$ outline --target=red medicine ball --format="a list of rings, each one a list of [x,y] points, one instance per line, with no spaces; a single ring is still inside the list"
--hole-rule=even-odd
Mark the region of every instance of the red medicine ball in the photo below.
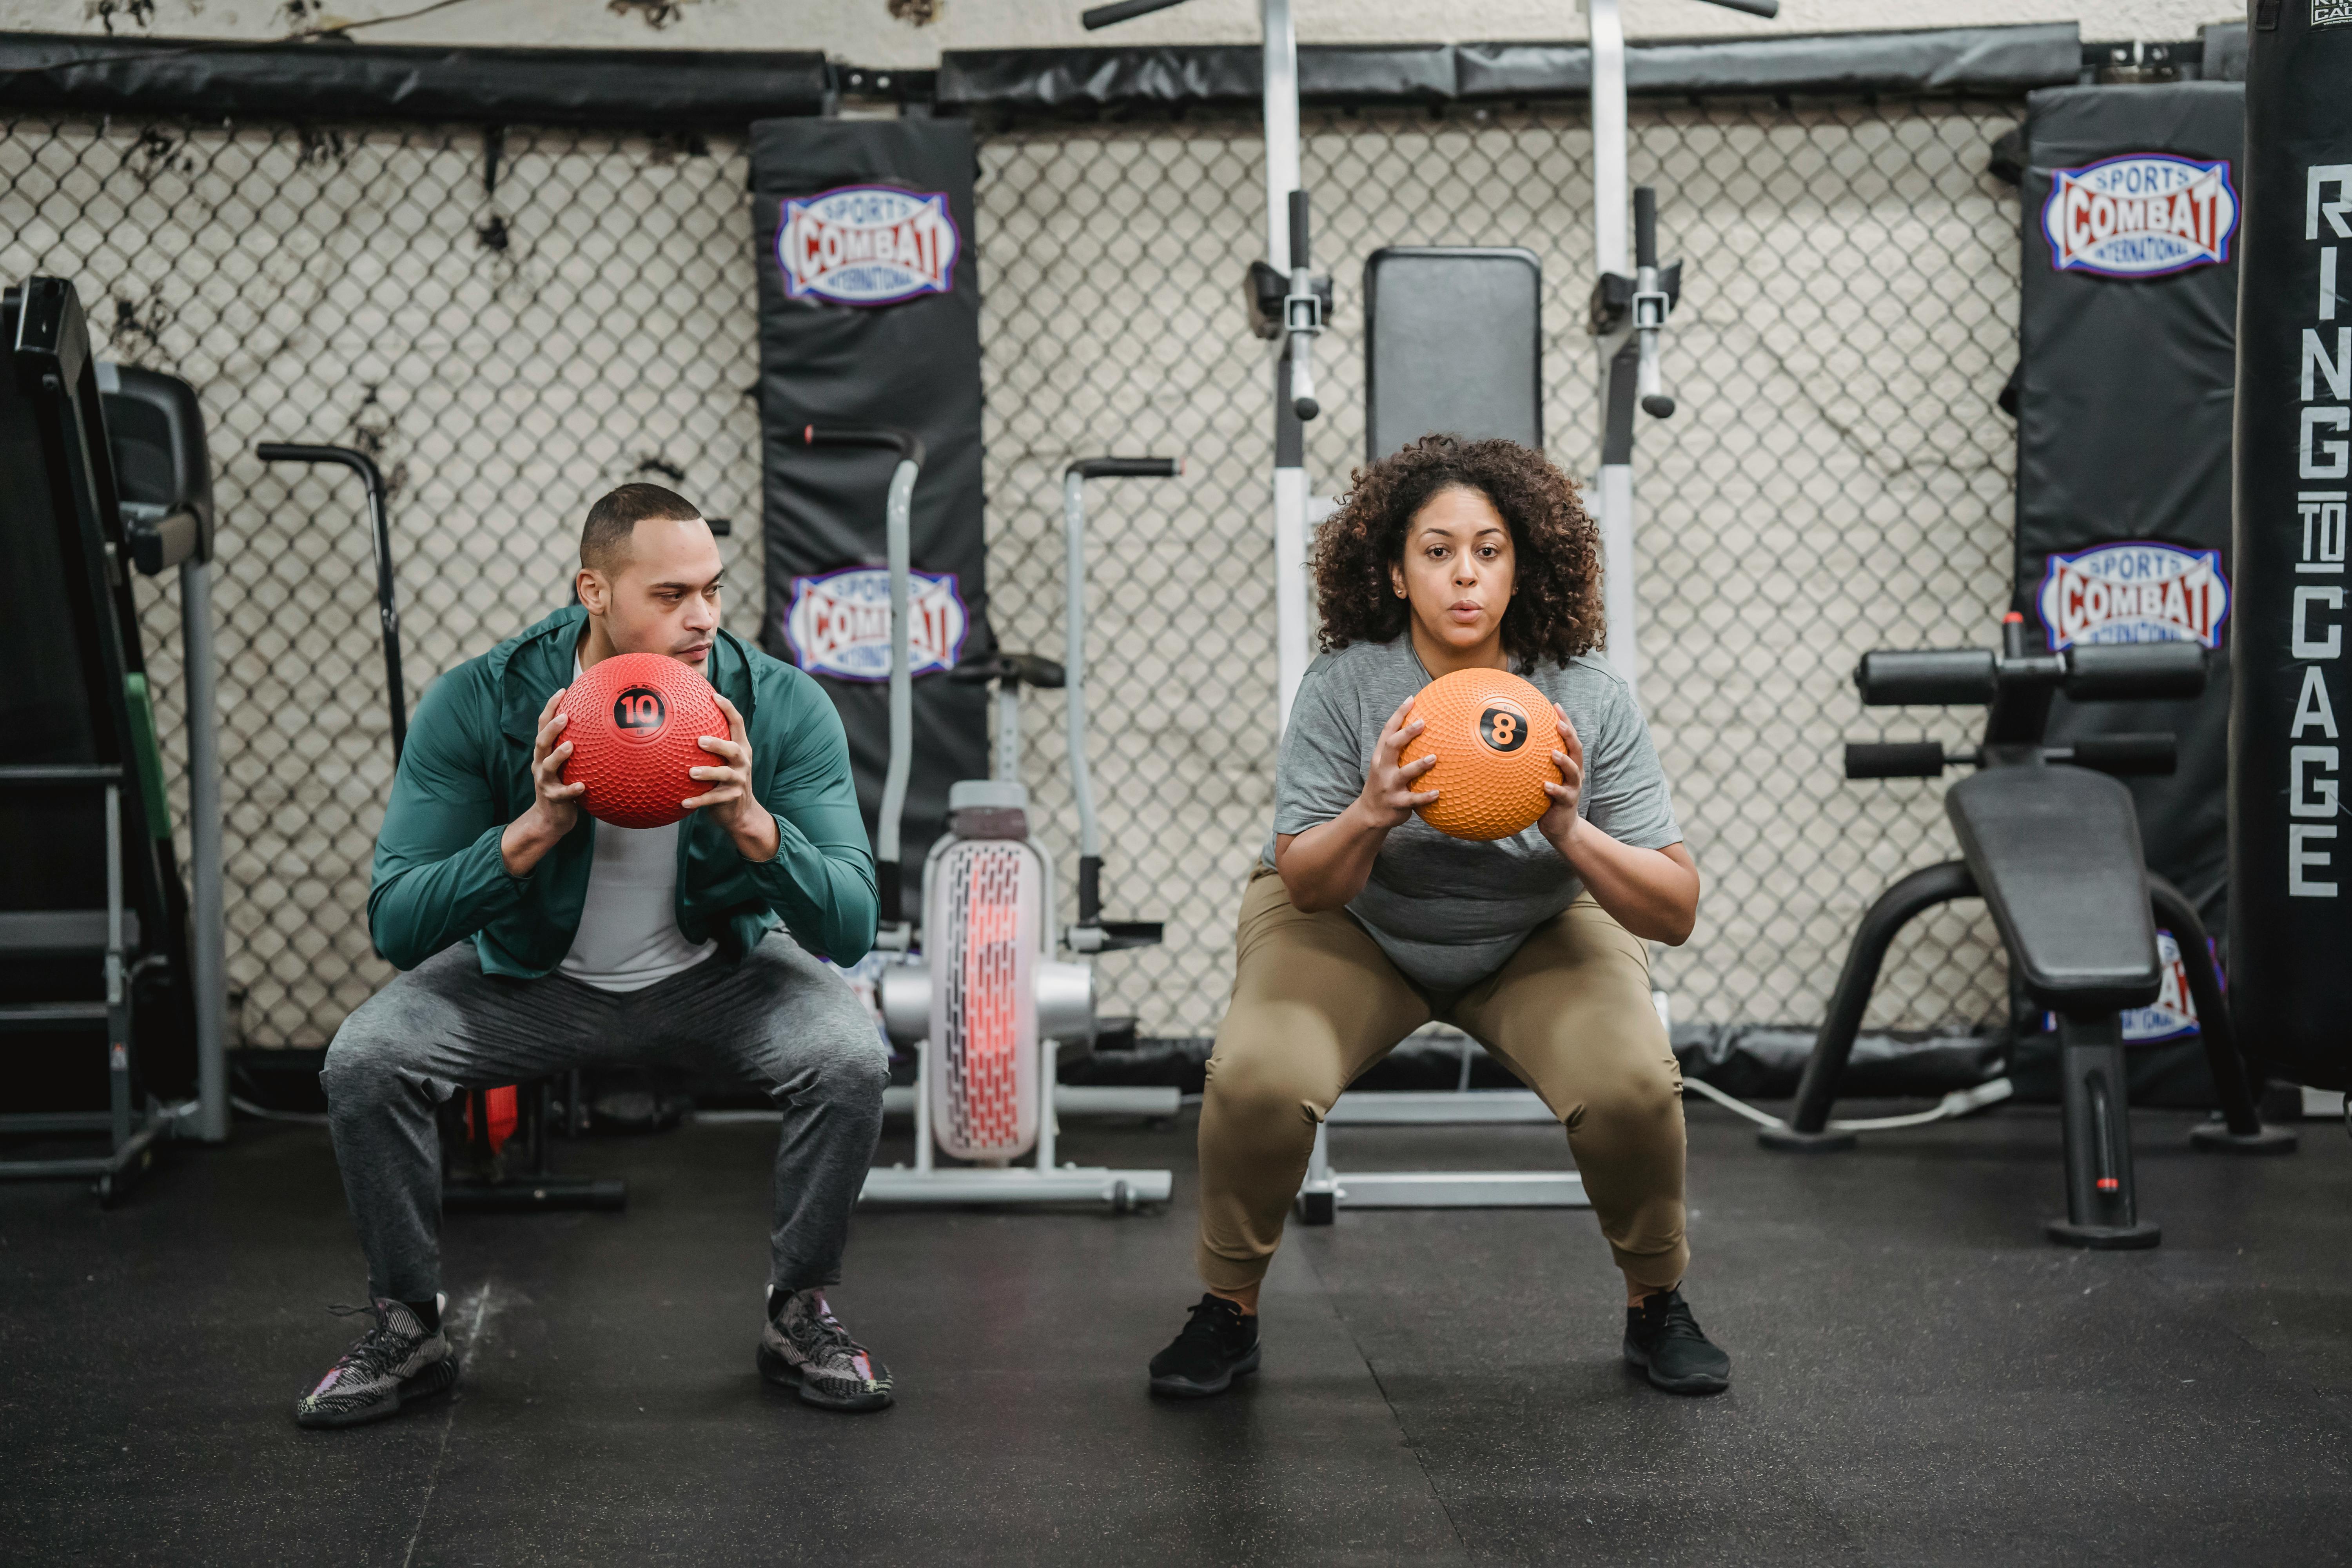
[[[657,827],[678,821],[688,813],[680,803],[714,786],[689,774],[694,766],[722,765],[724,761],[700,747],[699,737],[730,738],[730,728],[708,680],[698,670],[667,656],[637,652],[609,657],[588,669],[567,690],[559,710],[571,717],[562,738],[574,747],[563,768],[564,781],[588,786],[579,803],[592,816],[629,829]]]

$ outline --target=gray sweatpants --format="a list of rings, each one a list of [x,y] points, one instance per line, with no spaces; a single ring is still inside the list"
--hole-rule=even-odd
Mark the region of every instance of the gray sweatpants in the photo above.
[[[593,1063],[671,1064],[713,1069],[759,1086],[784,1112],[773,1177],[771,1284],[782,1292],[838,1282],[848,1219],[877,1143],[888,1058],[871,1019],[845,982],[779,931],[736,963],[719,956],[635,993],[609,994],[560,974],[525,981],[483,973],[472,943],[463,942],[399,976],[348,1016],[330,1047],[321,1076],[336,1153],[376,1297],[422,1302],[438,1291],[439,1146],[434,1107],[462,1090],[499,1087]]]

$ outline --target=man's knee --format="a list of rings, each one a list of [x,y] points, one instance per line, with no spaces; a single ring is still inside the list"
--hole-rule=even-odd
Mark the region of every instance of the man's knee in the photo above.
[[[889,1078],[889,1055],[870,1019],[854,1005],[812,1027],[792,1043],[793,1066],[771,1088],[771,1093],[795,1099],[811,1098],[845,1109],[877,1111]]]
[[[350,1014],[335,1034],[324,1057],[320,1079],[331,1108],[383,1099],[399,1092],[422,1073],[415,1055],[419,1042],[416,1023],[387,991],[381,992]]]

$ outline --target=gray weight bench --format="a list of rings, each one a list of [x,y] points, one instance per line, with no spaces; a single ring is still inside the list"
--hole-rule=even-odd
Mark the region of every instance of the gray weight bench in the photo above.
[[[2179,890],[2146,868],[2131,793],[2111,774],[2170,773],[2176,746],[2171,734],[2106,735],[2056,748],[2042,743],[2053,694],[2062,690],[2075,701],[2179,699],[2198,694],[2206,680],[2202,647],[2180,642],[2081,647],[2046,656],[2025,652],[2021,616],[2008,616],[2002,654],[1979,649],[1870,653],[1854,679],[1865,705],[1985,703],[1990,709],[1984,744],[1955,754],[1932,742],[1848,746],[1847,777],[1932,777],[1955,762],[1981,769],[1947,792],[1945,805],[1962,858],[1915,872],[1895,884],[1864,913],[1803,1077],[1790,1123],[1759,1131],[1765,1146],[1791,1152],[1851,1149],[1855,1134],[1829,1126],[1830,1110],[1891,940],[1909,920],[1945,901],[1978,896],[1991,912],[2019,988],[2058,1020],[2068,1215],[2046,1225],[2053,1240],[2101,1249],[2155,1247],[2161,1230],[2137,1215],[2131,1152],[2120,1011],[2154,1003],[2162,983],[2156,933],[2158,921],[2176,937],[2224,1120],[2196,1131],[2198,1147],[2262,1154],[2293,1150],[2294,1133],[2262,1126],[2201,921]]]

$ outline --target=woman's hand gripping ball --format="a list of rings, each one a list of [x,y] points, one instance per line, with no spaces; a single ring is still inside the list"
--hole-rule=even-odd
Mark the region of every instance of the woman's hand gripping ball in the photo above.
[[[713,695],[730,727],[729,738],[699,737],[699,745],[726,764],[698,766],[689,770],[690,776],[713,787],[681,803],[689,809],[705,809],[730,836],[742,858],[756,864],[772,858],[779,850],[779,831],[773,817],[755,797],[752,784],[752,755],[744,721],[729,699],[714,690]]]
[[[1579,807],[1583,780],[1584,758],[1580,738],[1563,709],[1553,704],[1559,743],[1550,754],[1562,782],[1545,782],[1544,789],[1551,803],[1537,825],[1543,835],[1566,858],[1572,837],[1580,828]]]
[[[1415,790],[1414,784],[1436,764],[1438,759],[1431,754],[1400,765],[1399,754],[1424,728],[1423,721],[1408,719],[1415,700],[1410,697],[1397,709],[1381,732],[1357,805],[1363,816],[1376,827],[1384,831],[1401,826],[1417,808],[1437,801],[1440,792]]]

